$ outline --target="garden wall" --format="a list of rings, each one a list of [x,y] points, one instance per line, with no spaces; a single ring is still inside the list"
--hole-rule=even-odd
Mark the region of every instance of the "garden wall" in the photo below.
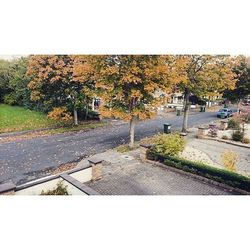
[[[84,183],[93,180],[93,165],[89,162],[85,162],[87,163],[78,168],[65,172],[64,173],[46,177],[17,186],[16,187],[13,183],[9,183],[0,185],[0,194],[24,195],[39,195],[43,192],[46,192],[55,188],[60,181],[64,187],[65,185],[69,195],[94,195],[99,194],[84,184]]]

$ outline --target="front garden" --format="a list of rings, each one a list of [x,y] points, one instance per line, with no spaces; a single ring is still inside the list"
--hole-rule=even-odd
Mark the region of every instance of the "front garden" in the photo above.
[[[204,137],[211,138],[225,140],[229,142],[234,142],[239,145],[242,144],[250,144],[250,111],[248,110],[243,110],[245,111],[239,114],[235,114],[233,117],[226,120],[221,120],[208,125],[209,126],[205,126],[198,128],[197,134],[197,138],[206,138]]]
[[[151,160],[158,161],[166,165],[210,179],[245,191],[250,192],[250,178],[237,173],[237,155],[233,152],[224,152],[221,156],[221,160],[223,165],[223,169],[205,163],[194,159],[185,159],[183,156],[183,152],[185,149],[185,139],[181,135],[177,134],[159,134],[153,137],[146,153],[147,159]]]

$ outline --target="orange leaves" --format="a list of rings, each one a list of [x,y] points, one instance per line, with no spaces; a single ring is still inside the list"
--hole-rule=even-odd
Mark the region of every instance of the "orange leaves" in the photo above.
[[[37,55],[30,58],[28,71],[27,74],[33,77],[28,87],[32,90],[32,95],[35,101],[47,94],[43,89],[52,89],[53,92],[57,87],[68,88],[70,91],[62,91],[59,93],[80,93],[87,98],[91,98],[97,95],[105,101],[107,107],[103,109],[104,116],[114,116],[126,119],[134,114],[142,119],[148,118],[153,111],[160,105],[162,100],[161,96],[171,91],[178,86],[178,88],[188,88],[191,93],[198,95],[205,95],[208,93],[214,93],[222,91],[226,88],[234,88],[236,75],[232,72],[232,67],[237,63],[236,59],[226,56],[196,55],[88,55]]]
[[[150,83],[145,84],[144,89],[146,92],[152,92],[152,94],[155,90],[155,85],[153,83],[149,82]]]
[[[91,56],[55,55],[34,55],[29,58],[29,63],[27,73],[32,79],[28,86],[32,92],[31,95],[33,100],[41,103],[46,102],[45,105],[50,104],[50,109],[54,106],[60,105],[64,106],[69,103],[74,106],[80,104],[80,102],[86,103],[88,99],[94,96],[94,80],[95,72],[92,64],[90,63],[92,59]]]
[[[44,95],[38,91],[35,90],[31,92],[31,100],[33,101],[37,101],[44,97]]]
[[[41,82],[46,81],[50,83],[53,83],[60,80],[61,81],[65,82],[70,81],[72,73],[72,67],[73,61],[72,61],[70,56],[58,55],[35,55],[30,57],[27,71],[27,75],[33,77],[33,81],[38,83]]]
[[[92,80],[94,79],[94,75],[95,71],[92,63],[91,63],[92,61],[90,56],[72,56],[73,64],[73,80],[75,81],[79,81],[83,82],[87,81]]]
[[[55,120],[61,121],[68,122],[72,120],[72,117],[70,113],[68,112],[66,107],[56,107],[58,108],[54,108],[50,113],[49,111],[48,118]]]
[[[101,73],[101,75],[106,76],[111,76],[119,73],[119,68],[115,65],[113,66],[107,66],[109,67],[102,68]]]
[[[140,90],[132,89],[131,92],[130,98],[131,96],[131,98],[135,98],[139,99],[143,97],[143,95]]]
[[[98,77],[96,85],[101,91],[100,92],[102,99],[106,101],[107,106],[100,111],[105,116],[113,116],[129,120],[132,116],[136,116],[142,119],[150,118],[155,111],[157,106],[159,106],[160,101],[153,101],[157,98],[156,91],[163,91],[170,90],[173,84],[171,81],[172,73],[167,61],[170,57],[166,56],[146,55],[116,55],[112,56],[103,56],[101,60],[95,64],[96,74]]]

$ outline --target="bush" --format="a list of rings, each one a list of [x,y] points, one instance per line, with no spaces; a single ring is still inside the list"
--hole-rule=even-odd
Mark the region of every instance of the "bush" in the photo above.
[[[236,172],[236,163],[238,158],[236,153],[232,151],[227,151],[223,153],[221,157],[222,159],[223,165],[227,170],[231,171]]]
[[[228,128],[235,129],[239,130],[240,128],[240,121],[234,119],[230,119],[228,122]]]
[[[57,107],[59,108],[54,108],[50,113],[49,111],[48,118],[59,121],[67,122],[72,121],[72,117],[69,112],[68,112],[66,107]]]
[[[187,160],[174,156],[170,156],[157,154],[151,150],[147,150],[147,159],[159,161],[164,163],[165,165],[174,167],[182,170],[188,172],[202,176],[219,182],[224,183],[233,187],[239,188],[243,190],[250,191],[250,178],[241,175],[227,170],[215,168],[208,165],[202,163],[194,162]]]
[[[227,135],[223,135],[222,138],[222,139],[227,140],[229,139]]]
[[[49,190],[46,192],[45,193],[42,189],[41,195],[69,195],[67,190],[67,186],[64,186],[62,182],[63,181],[59,181],[57,184],[57,187],[51,190]]]
[[[154,150],[157,153],[167,155],[176,155],[184,150],[185,145],[185,141],[183,137],[178,134],[159,134],[153,137]]]
[[[249,124],[250,122],[250,113],[245,113],[247,114],[243,114],[242,117],[242,118],[244,122]]]
[[[248,138],[244,138],[240,141],[243,143],[248,144],[250,143],[250,139]]]
[[[11,92],[10,94],[8,94],[4,96],[4,103],[10,105],[15,105],[16,103],[16,101],[14,96]]]
[[[235,141],[242,141],[244,135],[243,134],[240,130],[236,130],[232,135],[232,139]]]

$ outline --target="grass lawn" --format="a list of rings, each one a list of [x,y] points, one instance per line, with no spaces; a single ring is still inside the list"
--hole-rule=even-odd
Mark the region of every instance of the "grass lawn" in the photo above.
[[[58,125],[58,122],[48,119],[46,115],[42,113],[34,111],[29,110],[21,107],[15,106],[11,106],[3,104],[0,104],[0,133],[19,131],[29,130],[43,128],[52,127]]]

